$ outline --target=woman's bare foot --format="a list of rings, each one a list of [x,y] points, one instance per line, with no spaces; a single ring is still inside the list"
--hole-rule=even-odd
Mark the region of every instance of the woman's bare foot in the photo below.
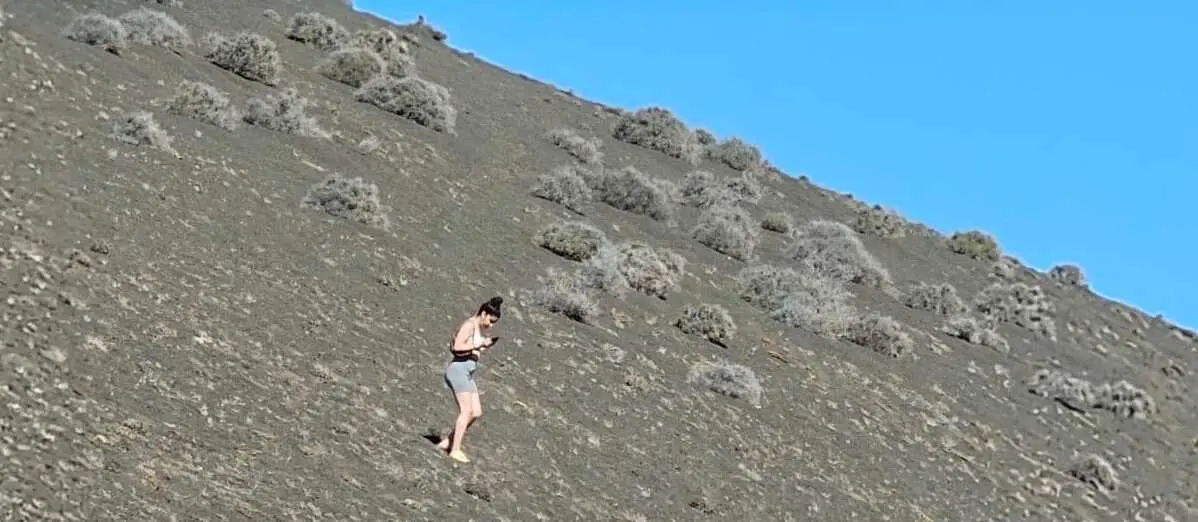
[[[467,463],[471,460],[460,450],[456,450],[458,451],[449,452],[448,456],[460,462]]]

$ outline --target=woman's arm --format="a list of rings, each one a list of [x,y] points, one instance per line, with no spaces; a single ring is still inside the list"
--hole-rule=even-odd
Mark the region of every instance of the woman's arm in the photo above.
[[[456,355],[465,355],[471,353],[479,347],[474,347],[472,341],[474,327],[469,320],[463,322],[455,336],[453,345],[451,349]]]

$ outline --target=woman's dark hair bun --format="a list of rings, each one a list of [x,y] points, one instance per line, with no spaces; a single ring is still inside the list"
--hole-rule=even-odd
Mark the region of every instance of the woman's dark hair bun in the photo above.
[[[500,317],[501,313],[500,309],[504,299],[500,296],[495,296],[490,299],[481,305],[479,309],[478,314],[486,313],[497,318]]]
[[[489,300],[489,304],[497,308],[499,308],[503,304],[504,300],[501,296],[495,296]]]

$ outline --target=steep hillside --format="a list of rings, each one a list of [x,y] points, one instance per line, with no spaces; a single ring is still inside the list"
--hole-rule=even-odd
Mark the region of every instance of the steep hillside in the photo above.
[[[9,0],[0,31],[0,289],[4,293],[0,379],[0,515],[17,520],[1150,520],[1198,520],[1198,432],[1194,398],[1195,334],[1089,292],[1076,266],[1038,274],[1006,256],[984,232],[940,233],[773,169],[750,144],[687,127],[663,109],[604,107],[460,53],[431,25],[392,26],[335,1],[107,1]],[[470,464],[452,462],[426,437],[447,430],[456,412],[442,376],[452,329],[493,294],[506,298],[498,348],[484,357],[479,375],[484,414],[465,442]]]

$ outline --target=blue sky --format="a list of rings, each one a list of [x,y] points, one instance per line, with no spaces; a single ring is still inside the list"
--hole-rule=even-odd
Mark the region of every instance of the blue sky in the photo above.
[[[977,227],[996,235],[1005,252],[1042,271],[1061,261],[1080,264],[1095,291],[1188,327],[1198,327],[1198,212],[1190,201],[1198,190],[1198,71],[1193,58],[1198,41],[1198,2],[907,0],[901,2],[789,1],[688,1],[524,2],[355,0],[355,8],[403,23],[422,15],[449,35],[448,43],[498,65],[574,91],[584,98],[630,109],[651,105],[667,106],[689,124],[755,143],[776,166],[793,175],[807,174],[815,183],[890,207],[944,232]]]

